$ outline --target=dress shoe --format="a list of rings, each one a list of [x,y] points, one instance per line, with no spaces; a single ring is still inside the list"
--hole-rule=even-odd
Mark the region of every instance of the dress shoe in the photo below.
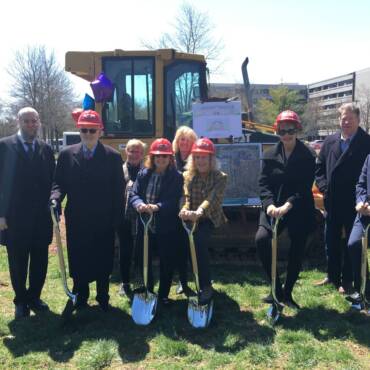
[[[110,310],[111,306],[110,306],[109,302],[99,302],[99,306],[102,311],[104,312],[108,312]]]
[[[273,303],[273,297],[271,293],[266,296],[262,298],[262,300],[264,303],[271,304]]]
[[[15,319],[19,319],[21,318],[30,316],[30,309],[27,304],[19,304],[15,305]]]
[[[49,307],[45,302],[40,299],[36,299],[31,301],[30,301],[28,305],[31,310],[37,313],[38,312],[44,312],[49,311]]]
[[[211,300],[213,296],[213,290],[212,286],[211,286],[204,288],[200,293],[198,302],[199,304],[200,305],[206,305],[206,304],[210,303]]]
[[[168,307],[172,305],[173,305],[174,301],[173,300],[168,298],[169,297],[162,297],[164,298],[160,298],[160,303],[164,306]]]
[[[294,300],[290,292],[285,294],[284,303],[285,305],[291,308],[299,310],[301,308]]]
[[[182,287],[183,289],[183,294],[187,297],[191,297],[196,296],[196,293],[187,285]]]
[[[130,297],[132,295],[132,291],[130,285],[127,283],[122,283],[119,290],[119,295],[122,296]]]
[[[345,299],[353,304],[359,304],[361,301],[361,294],[360,296],[359,292],[355,292],[352,294],[347,296]]]

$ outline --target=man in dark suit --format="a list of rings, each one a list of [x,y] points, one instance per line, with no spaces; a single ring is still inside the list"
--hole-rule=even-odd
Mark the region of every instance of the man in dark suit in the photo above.
[[[89,283],[96,280],[97,294],[96,299],[103,311],[107,311],[109,307],[109,279],[113,266],[115,232],[122,221],[124,206],[124,180],[122,166],[122,159],[120,153],[108,146],[101,144],[99,140],[104,126],[98,113],[90,109],[81,113],[77,123],[81,137],[81,143],[67,147],[60,153],[57,164],[51,199],[60,205],[66,195],[67,201],[65,212],[66,229],[69,270],[74,283],[73,292],[78,294],[77,308],[86,307],[89,294]],[[67,304],[64,314],[67,318],[73,311],[74,307]]]
[[[324,196],[324,204],[326,212],[325,238],[327,261],[327,276],[324,280],[317,283],[318,286],[330,283],[335,285],[341,293],[351,289],[353,279],[351,265],[347,247],[348,240],[356,214],[355,205],[355,187],[366,157],[370,152],[370,136],[359,127],[359,108],[352,103],[346,103],[339,108],[340,118],[340,131],[333,135],[328,136],[325,140],[317,160],[316,175],[316,184]],[[346,243],[341,243],[341,237],[344,229]]]
[[[28,107],[20,110],[17,117],[19,130],[17,134],[4,138],[0,140],[0,221],[1,243],[7,246],[10,275],[12,284],[15,294],[15,319],[28,316],[31,308],[34,312],[49,310],[47,304],[40,299],[41,291],[44,284],[47,271],[48,259],[48,247],[52,238],[52,225],[48,205],[55,164],[53,152],[50,146],[37,138],[40,125],[38,112],[32,108]],[[28,270],[29,272],[29,286],[27,290],[26,285]]]

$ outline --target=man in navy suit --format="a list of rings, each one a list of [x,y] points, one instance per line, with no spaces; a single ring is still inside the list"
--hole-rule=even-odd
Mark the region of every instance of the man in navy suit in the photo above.
[[[323,194],[326,213],[325,238],[327,261],[327,276],[324,280],[317,283],[318,286],[330,283],[335,285],[341,293],[351,289],[353,280],[351,264],[348,252],[347,244],[356,214],[355,187],[365,159],[370,152],[370,136],[359,127],[360,117],[359,108],[353,103],[346,103],[339,108],[340,118],[340,131],[327,137],[324,142],[317,161],[316,174],[316,183],[319,189]],[[344,229],[345,243],[341,243],[341,239]]]
[[[354,283],[354,288],[355,292],[350,296],[346,298],[353,303],[357,303],[360,298],[361,277],[362,237],[370,221],[370,154],[366,159],[362,169],[362,171],[356,186],[356,211],[358,212],[349,239],[348,246],[352,264]],[[369,273],[367,265],[367,273],[366,296],[370,295]]]
[[[15,319],[28,316],[31,308],[34,312],[47,311],[49,307],[40,298],[47,271],[48,259],[48,246],[52,239],[52,224],[48,205],[55,165],[53,152],[50,146],[37,138],[38,132],[41,124],[38,113],[34,108],[26,107],[19,111],[17,117],[19,130],[16,134],[0,140],[0,234],[1,238],[0,243],[7,247],[10,276],[15,295]],[[26,287],[27,273],[29,277],[29,288]]]

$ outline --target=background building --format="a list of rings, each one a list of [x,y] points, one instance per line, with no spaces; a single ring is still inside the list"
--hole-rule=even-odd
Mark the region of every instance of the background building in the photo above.
[[[367,121],[365,111],[363,107],[366,101],[369,100],[370,92],[370,68],[365,69],[317,82],[308,85],[308,102],[311,106],[311,110],[317,112],[316,125],[319,127],[318,136],[323,137],[336,131],[338,127],[338,108],[344,103],[353,102],[357,102],[360,106],[363,126],[369,127],[365,121]]]

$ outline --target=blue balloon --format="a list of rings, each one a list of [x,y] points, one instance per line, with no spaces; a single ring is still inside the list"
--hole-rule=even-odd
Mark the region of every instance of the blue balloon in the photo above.
[[[83,110],[95,110],[95,100],[89,95],[87,94],[86,93],[82,104]]]

